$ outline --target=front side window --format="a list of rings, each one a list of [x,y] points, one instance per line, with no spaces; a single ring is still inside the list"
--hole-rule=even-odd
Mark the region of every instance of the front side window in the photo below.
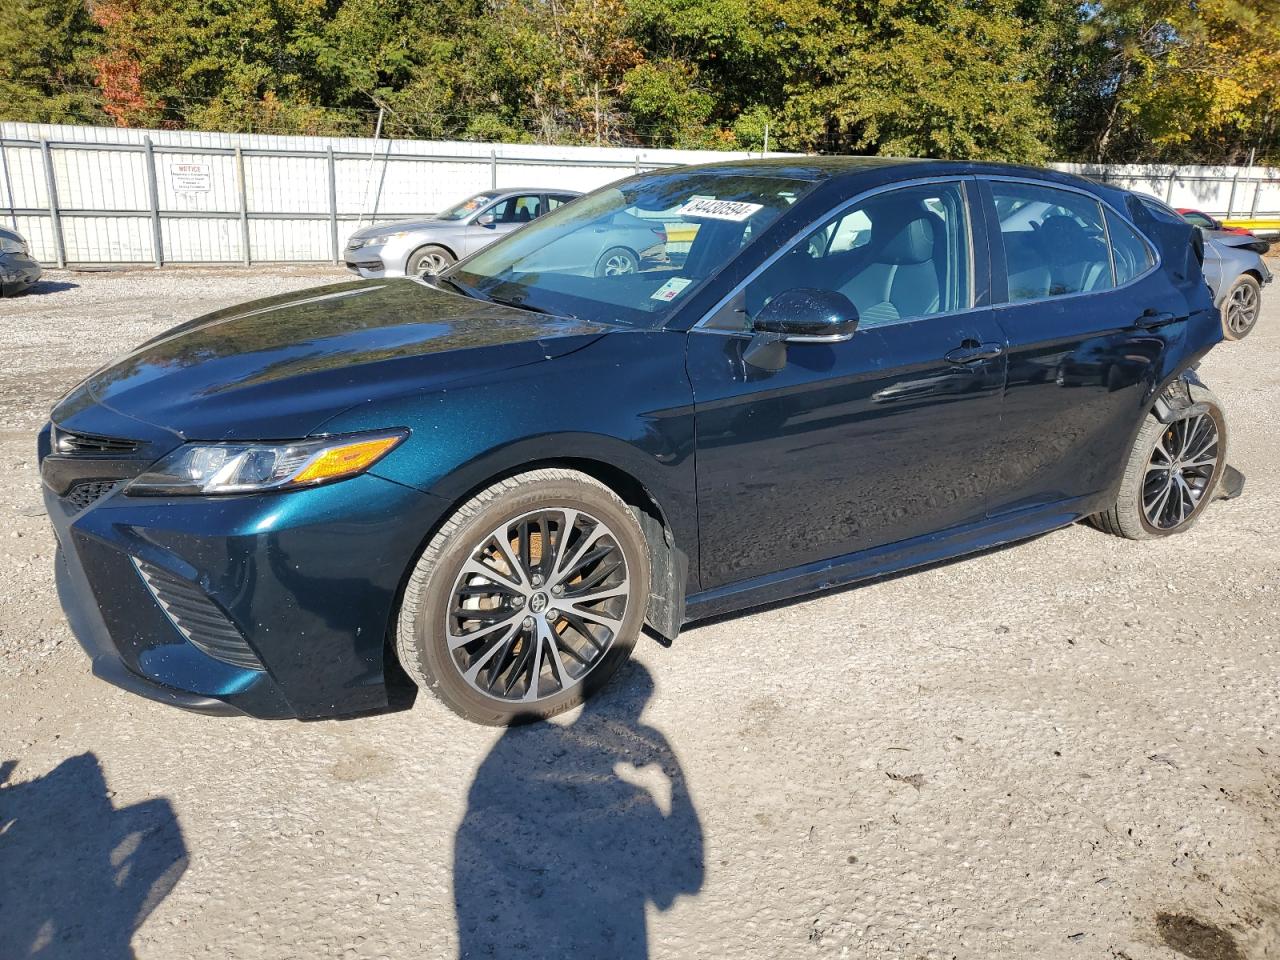
[[[445,275],[446,280],[475,296],[561,315],[640,326],[656,326],[756,238],[797,199],[813,187],[813,182],[780,175],[759,175],[726,169],[661,172],[630,179],[558,208],[486,248]]]
[[[755,315],[778,294],[793,288],[821,289],[845,294],[858,310],[860,329],[966,309],[971,305],[971,264],[967,210],[963,190],[958,182],[902,188],[873,196],[843,211],[788,250],[745,287],[743,294],[707,323],[718,329],[750,330]]]
[[[540,214],[541,206],[541,195],[521,195],[509,197],[497,203],[485,213],[485,217],[492,217],[492,222],[506,224],[527,222],[537,218]]]
[[[1154,258],[1149,247],[1131,227],[1111,210],[1106,210],[1107,225],[1112,247],[1117,285],[1125,284],[1146,272],[1154,263]]]
[[[1210,218],[1204,214],[1196,211],[1189,211],[1183,214],[1184,219],[1190,223],[1198,227],[1210,229],[1218,229],[1218,224]]]
[[[1097,200],[1085,195],[1041,185],[1009,182],[991,182],[991,187],[1002,239],[1008,278],[1008,302],[1012,303],[1109,289],[1114,285],[1101,205]]]

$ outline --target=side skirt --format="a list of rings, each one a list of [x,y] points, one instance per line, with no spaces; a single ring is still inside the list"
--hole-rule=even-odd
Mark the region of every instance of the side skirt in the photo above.
[[[688,597],[685,618],[687,623],[781,601],[832,588],[872,579],[1030,538],[1070,524],[1097,511],[1097,496],[1058,502],[931,534],[821,561],[703,591]]]

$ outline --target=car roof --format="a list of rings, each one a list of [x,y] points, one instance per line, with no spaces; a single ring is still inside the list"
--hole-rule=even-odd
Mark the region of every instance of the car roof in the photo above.
[[[820,156],[814,155],[711,162],[681,169],[815,181],[859,180],[867,186],[903,179],[915,179],[939,176],[977,175],[1020,177],[1086,187],[1094,191],[1114,191],[1118,189],[1091,179],[1043,167],[993,162],[870,156]]]
[[[475,195],[490,195],[496,197],[518,194],[548,194],[581,196],[583,192],[576,190],[556,187],[536,186],[518,187],[486,190],[478,191]]]

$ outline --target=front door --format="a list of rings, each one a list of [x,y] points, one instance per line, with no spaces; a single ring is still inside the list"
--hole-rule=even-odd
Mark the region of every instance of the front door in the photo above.
[[[987,307],[975,307],[975,269],[970,216],[963,181],[898,188],[857,202],[777,258],[688,336],[688,366],[696,401],[698,498],[702,588],[707,589],[982,520],[1004,379],[1003,338]],[[750,318],[775,295],[793,287],[843,291],[859,310],[860,326],[849,341],[787,343],[785,366],[772,372],[748,360]]]
[[[498,238],[537,218],[544,210],[543,197],[539,194],[509,196],[499,200],[478,214],[466,229],[464,242],[465,253],[469,255],[493,242]]]

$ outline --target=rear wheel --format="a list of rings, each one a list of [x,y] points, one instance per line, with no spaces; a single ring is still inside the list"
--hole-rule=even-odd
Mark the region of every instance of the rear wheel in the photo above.
[[[628,249],[623,247],[615,247],[605,251],[598,260],[595,269],[596,277],[627,275],[636,273],[639,266],[638,257]]]
[[[1152,539],[1186,531],[1197,521],[1209,503],[1226,467],[1227,427],[1220,403],[1208,389],[1192,386],[1192,398],[1199,410],[1166,424],[1149,415],[1133,446],[1115,506],[1090,518],[1101,530],[1131,539]]]
[[[1234,341],[1242,339],[1253,329],[1260,314],[1261,300],[1261,285],[1252,275],[1244,274],[1237,279],[1231,288],[1223,305],[1222,314],[1222,322],[1225,339]]]
[[[634,514],[612,491],[589,476],[565,469],[540,469],[493,484],[460,507],[431,540],[409,579],[397,627],[397,653],[408,675],[461,716],[479,723],[499,725],[549,717],[575,706],[603,686],[632,651],[644,619],[650,577],[647,545]]]
[[[429,245],[419,249],[409,256],[406,267],[406,275],[412,277],[434,276],[456,262],[456,258],[444,247]]]

